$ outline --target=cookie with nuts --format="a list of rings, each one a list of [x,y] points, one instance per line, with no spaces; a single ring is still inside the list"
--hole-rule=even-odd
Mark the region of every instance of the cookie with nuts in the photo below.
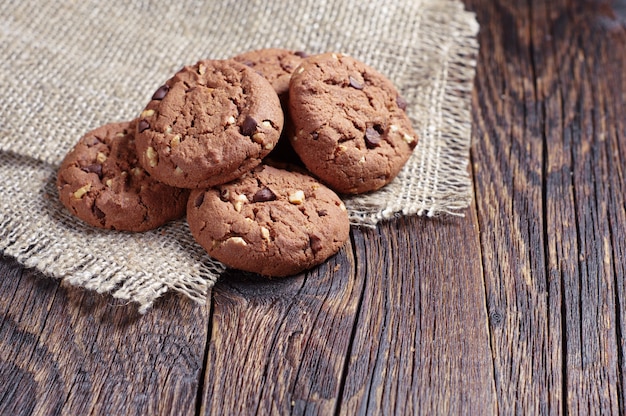
[[[266,78],[274,88],[282,102],[288,99],[289,83],[292,73],[308,55],[304,52],[278,48],[267,48],[248,51],[233,57],[233,59],[248,66]]]
[[[213,186],[231,181],[258,165],[265,156],[275,147],[283,127],[284,117],[277,94],[269,82],[249,67],[233,60],[203,60],[193,65],[184,67],[154,93],[151,100],[138,118],[136,142],[140,163],[152,176],[168,185],[185,188],[199,188]]]
[[[268,80],[278,94],[285,117],[284,128],[280,139],[275,148],[268,156],[273,159],[282,161],[299,162],[299,158],[292,148],[289,142],[289,137],[293,136],[295,131],[289,115],[289,83],[292,73],[301,63],[303,59],[309,56],[306,52],[277,48],[267,48],[248,51],[233,57],[233,59],[246,65],[253,69]]]
[[[268,276],[285,276],[295,274],[321,263],[338,251],[349,238],[349,221],[345,205],[334,192],[308,175],[261,165],[242,177],[227,184],[207,189],[192,190],[187,207],[187,221],[194,237],[212,257],[231,267]]]
[[[291,138],[291,144],[309,170],[321,180],[337,192],[351,194],[363,193],[381,188],[395,178],[412,153],[418,142],[418,138],[405,111],[406,103],[390,80],[367,65],[351,57],[337,53],[325,53],[306,58],[294,72],[290,81],[290,113],[297,132]]]
[[[72,214],[93,226],[106,229],[133,231],[144,231],[155,228],[171,220],[182,217],[185,212],[189,190],[171,187],[155,180],[140,165],[136,154],[134,140],[136,121],[107,124],[85,134],[65,157],[58,171],[57,178],[57,187],[60,200]]]

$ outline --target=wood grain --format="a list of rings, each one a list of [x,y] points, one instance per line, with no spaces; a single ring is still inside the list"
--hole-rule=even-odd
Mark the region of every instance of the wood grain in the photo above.
[[[254,276],[244,275],[234,272],[223,277],[214,290],[212,330],[208,353],[204,396],[201,413],[230,414],[287,414],[294,413],[333,414],[341,385],[341,377],[351,337],[352,328],[362,291],[363,280],[355,277],[355,263],[349,244],[326,263],[308,273],[285,279],[271,281]]]
[[[496,400],[487,326],[486,306],[475,217],[471,215],[466,218],[431,220],[405,218],[381,225],[375,230],[354,231],[358,274],[365,277],[364,296],[358,317],[342,399],[341,414],[482,414],[495,413]]]
[[[606,134],[601,141],[603,145],[607,164],[605,169],[610,173],[604,185],[608,187],[608,194],[604,194],[608,217],[610,244],[606,251],[610,258],[614,276],[614,286],[612,295],[615,299],[616,317],[615,325],[617,344],[618,376],[617,385],[620,409],[623,413],[626,408],[626,349],[625,341],[626,327],[626,231],[626,173],[626,1],[615,1],[615,6],[620,5],[621,26],[612,18],[601,19],[605,29],[595,36],[602,34],[608,39],[601,41],[601,48],[596,49],[588,47],[598,54],[594,71],[601,72],[604,81],[597,90],[597,95],[602,98],[602,106],[605,116],[603,127]]]
[[[139,316],[134,305],[124,305],[104,296],[78,289],[61,287],[56,281],[24,269],[6,258],[0,263],[0,308],[3,312],[0,330],[0,373],[4,382],[0,384],[0,414],[195,414],[206,337],[207,310],[186,300],[170,296],[160,301],[149,315]]]
[[[618,372],[618,354],[616,332],[617,323],[614,292],[615,279],[610,238],[612,231],[623,234],[626,230],[626,223],[610,225],[607,216],[609,190],[607,186],[608,177],[614,173],[608,170],[605,140],[609,134],[606,123],[608,114],[602,102],[612,94],[604,85],[608,73],[604,73],[609,67],[605,67],[599,73],[595,67],[599,49],[608,38],[601,22],[605,17],[600,10],[584,9],[567,17],[567,27],[562,31],[574,46],[560,68],[558,77],[569,79],[575,92],[569,94],[563,106],[563,143],[557,138],[549,143],[558,149],[568,148],[571,155],[571,179],[565,183],[555,183],[555,188],[568,187],[574,203],[566,224],[555,221],[558,227],[569,228],[576,237],[576,244],[568,247],[568,257],[564,259],[551,257],[551,263],[559,261],[567,266],[560,277],[564,288],[566,358],[567,407],[572,413],[587,414],[593,410],[606,414],[620,414],[617,389]],[[553,164],[548,153],[548,176],[553,171]],[[562,251],[557,233],[555,246],[557,252]],[[608,96],[598,95],[598,89],[606,89]]]
[[[474,118],[477,142],[473,152],[476,189],[488,302],[491,316],[492,343],[499,407],[502,414],[531,413],[623,414],[623,386],[618,360],[623,359],[621,322],[624,311],[616,303],[615,284],[623,286],[623,271],[618,277],[613,245],[623,246],[623,242],[612,242],[611,238],[623,239],[626,234],[624,216],[623,177],[619,170],[611,169],[608,160],[612,149],[620,148],[618,114],[623,115],[623,83],[624,29],[603,3],[527,2],[494,2],[492,7],[474,5],[482,22],[481,51],[490,55],[479,60]],[[608,206],[615,208],[613,221],[609,219]],[[501,324],[494,325],[493,315],[500,316]],[[608,48],[617,49],[610,55],[605,52]],[[608,108],[606,102],[619,107]]]

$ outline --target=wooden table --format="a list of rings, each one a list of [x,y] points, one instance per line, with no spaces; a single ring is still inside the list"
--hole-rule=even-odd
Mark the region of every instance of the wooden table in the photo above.
[[[216,286],[205,308],[176,295],[165,296],[148,315],[138,316],[134,305],[124,305],[109,297],[66,286],[23,267],[6,257],[0,259],[0,414],[302,414],[582,414],[624,414],[626,410],[626,118],[626,2],[467,0],[468,8],[475,11],[481,26],[479,37],[481,47],[473,96],[473,140],[471,162],[475,199],[464,218],[404,218],[369,229],[354,229],[350,243],[332,260],[312,272],[284,280],[262,281],[230,272]]]

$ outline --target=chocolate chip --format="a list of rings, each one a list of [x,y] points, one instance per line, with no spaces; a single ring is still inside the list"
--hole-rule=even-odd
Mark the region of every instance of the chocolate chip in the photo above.
[[[252,117],[248,115],[244,120],[241,127],[241,131],[243,135],[250,136],[256,132],[256,129],[258,124],[256,120]]]
[[[224,202],[228,202],[229,195],[230,193],[228,189],[225,188],[220,190],[220,199]]]
[[[202,205],[204,201],[205,194],[206,193],[202,192],[196,198],[194,202],[195,207],[198,208]]]
[[[314,132],[311,133],[311,135],[312,139],[317,140],[318,140],[319,136],[319,134],[318,133],[314,131]]]
[[[397,105],[401,110],[406,111],[407,106],[407,102],[406,101],[402,96],[398,95],[396,98],[396,101]]]
[[[325,209],[321,209],[317,211],[317,213],[319,217],[323,217],[327,215],[328,215],[328,211]]]
[[[105,213],[101,210],[94,204],[93,206],[93,210],[95,217],[101,220],[104,219],[105,215]]]
[[[150,128],[150,126],[148,122],[144,120],[140,120],[137,126],[137,131],[140,133]]]
[[[277,197],[273,191],[266,187],[264,187],[255,193],[252,199],[253,203],[260,202],[264,202],[276,200]]]
[[[323,247],[323,246],[322,242],[320,238],[314,235],[309,235],[310,241],[310,246],[313,252],[316,253],[320,251]]]
[[[371,149],[379,146],[381,140],[381,136],[380,134],[375,128],[371,127],[367,127],[365,133],[365,142],[367,147]]]
[[[97,174],[99,178],[102,178],[102,165],[98,164],[92,164],[81,168],[84,172]]]
[[[354,78],[351,75],[349,78],[349,85],[354,88],[358,90],[362,90],[363,89],[363,85]]]
[[[306,58],[310,55],[303,51],[297,51],[293,53],[295,54],[294,55],[298,56],[304,59],[305,58]]]
[[[87,139],[85,139],[85,144],[89,147],[94,146],[98,144],[103,143],[99,138],[95,136],[92,136]]]
[[[158,88],[155,92],[152,97],[152,100],[161,100],[166,96],[170,89],[168,85],[162,85],[162,86]]]

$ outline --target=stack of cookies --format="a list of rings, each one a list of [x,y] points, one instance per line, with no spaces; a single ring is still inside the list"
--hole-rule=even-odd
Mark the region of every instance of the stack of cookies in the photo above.
[[[231,267],[268,276],[291,275],[321,263],[337,252],[349,237],[348,213],[338,194],[355,194],[373,191],[387,184],[397,175],[417,144],[417,137],[405,112],[406,103],[389,80],[368,66],[346,55],[330,53],[309,56],[304,53],[280,49],[264,49],[245,53],[228,60],[205,60],[183,68],[154,92],[152,98],[138,118],[129,122],[107,124],[86,134],[67,155],[58,172],[57,183],[60,200],[75,216],[95,227],[138,232],[148,230],[185,215],[193,236],[209,255]]]

